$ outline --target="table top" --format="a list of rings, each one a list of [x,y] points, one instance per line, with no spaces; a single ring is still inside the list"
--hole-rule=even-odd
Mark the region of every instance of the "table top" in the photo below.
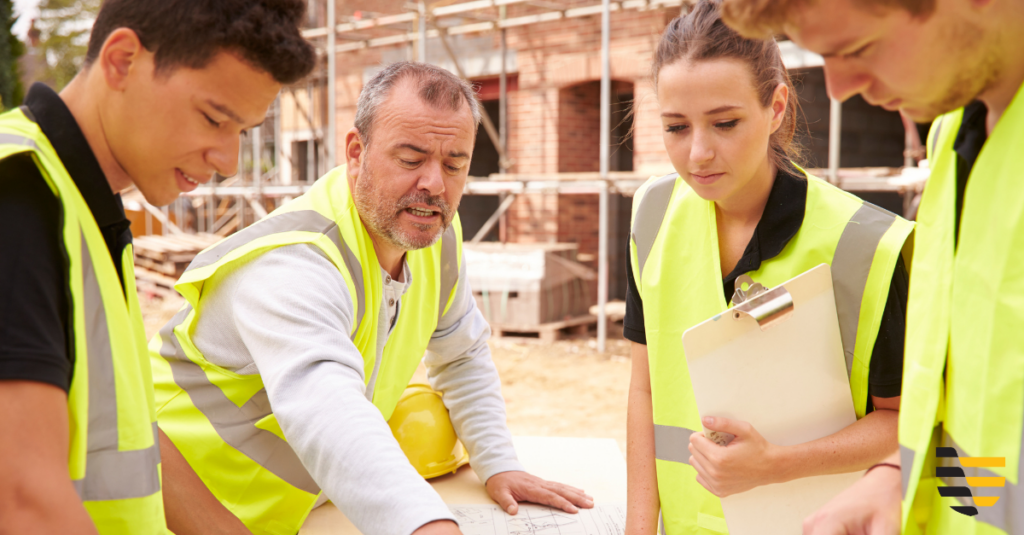
[[[582,489],[595,499],[596,504],[626,503],[626,465],[615,439],[550,437],[512,437],[519,459],[530,473],[542,478],[574,486]],[[455,473],[432,479],[430,483],[447,504],[493,504],[482,483],[468,464]],[[360,533],[351,523],[330,501],[312,511],[300,531],[300,535],[355,535]]]

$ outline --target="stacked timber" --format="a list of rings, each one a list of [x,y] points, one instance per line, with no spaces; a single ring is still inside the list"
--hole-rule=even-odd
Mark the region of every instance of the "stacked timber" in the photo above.
[[[484,315],[496,336],[511,335],[533,335],[547,341],[556,339],[564,335],[585,334],[590,325],[596,324],[596,317],[589,313],[590,307],[596,303],[596,275],[592,269],[576,261],[577,245],[570,243],[536,244],[467,243],[463,245],[468,279],[477,305]]]
[[[198,253],[220,240],[220,236],[213,234],[181,234],[136,236],[133,240],[135,256],[135,270],[137,286],[140,294],[162,297],[174,296],[178,294],[173,288],[174,284]]]

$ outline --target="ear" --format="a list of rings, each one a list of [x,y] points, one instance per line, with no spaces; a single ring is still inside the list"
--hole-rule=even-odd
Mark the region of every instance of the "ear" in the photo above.
[[[111,89],[119,91],[123,90],[133,67],[137,66],[143,55],[147,53],[137,35],[133,30],[126,28],[118,28],[107,37],[92,67],[100,70],[104,80]]]
[[[788,108],[789,88],[785,83],[780,83],[774,90],[771,103],[771,111],[772,115],[771,124],[771,133],[775,133],[781,126],[785,117],[786,112]]]
[[[352,127],[347,133],[345,137],[345,156],[348,176],[352,179],[357,179],[360,170],[363,158],[366,152],[366,148],[357,128]]]

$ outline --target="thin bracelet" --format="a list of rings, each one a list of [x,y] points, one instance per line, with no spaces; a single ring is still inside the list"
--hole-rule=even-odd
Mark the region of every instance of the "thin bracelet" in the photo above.
[[[874,465],[865,471],[865,476],[871,471],[876,468],[885,466],[897,469],[897,470],[901,470],[901,466],[896,464],[883,462],[882,463],[878,463]]]

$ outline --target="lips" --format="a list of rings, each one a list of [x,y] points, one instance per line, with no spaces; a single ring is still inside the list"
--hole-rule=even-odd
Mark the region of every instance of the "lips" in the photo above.
[[[690,174],[694,181],[701,185],[705,185],[712,184],[724,175],[724,173],[711,173],[706,172],[702,173],[692,173]]]

